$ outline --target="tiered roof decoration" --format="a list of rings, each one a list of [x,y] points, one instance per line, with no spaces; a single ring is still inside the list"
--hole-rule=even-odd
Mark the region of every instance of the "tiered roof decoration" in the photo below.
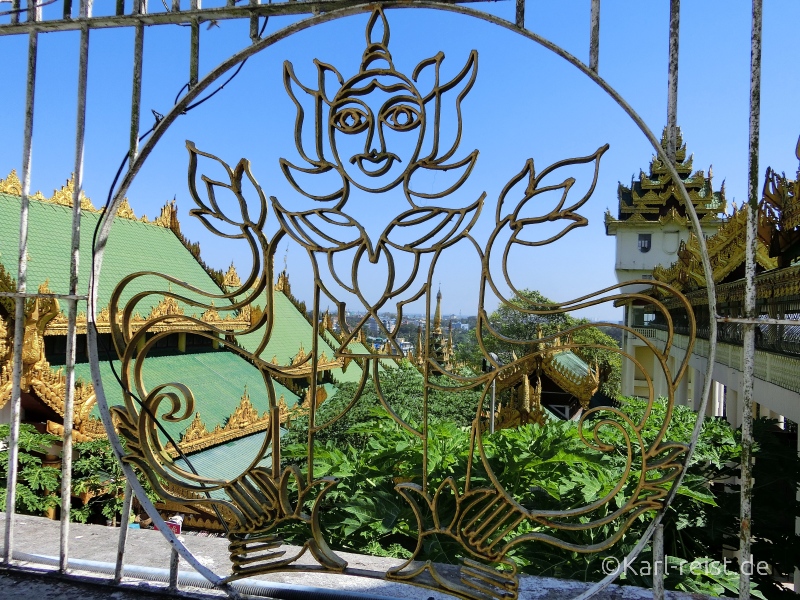
[[[640,170],[638,180],[631,179],[631,186],[625,186],[620,183],[618,187],[618,214],[616,219],[607,211],[606,222],[663,223],[667,220],[687,220],[686,207],[665,164],[655,154],[651,159],[648,174]],[[726,211],[725,185],[723,181],[720,191],[714,191],[712,183],[713,174],[710,166],[707,177],[702,170],[693,172],[693,155],[687,157],[686,145],[678,128],[677,137],[676,168],[698,215],[702,221],[717,222],[720,214]],[[667,142],[667,130],[665,127],[661,143],[666,150]]]
[[[761,208],[773,229],[770,241],[770,257],[778,257],[780,267],[788,267],[794,259],[800,256],[800,166],[799,164],[795,180],[789,180],[783,172],[780,176],[769,167],[766,173]],[[800,162],[800,137],[794,153]]]
[[[791,265],[800,255],[800,167],[795,180],[790,180],[784,174],[778,175],[773,169],[767,168],[762,199],[757,208],[756,271],[760,273],[782,269],[761,281],[758,288],[759,298],[763,294],[782,294],[798,288],[794,281],[796,268]],[[747,217],[751,208],[744,202],[719,228],[716,234],[706,239],[715,284],[732,284],[742,279],[744,274]],[[705,288],[707,284],[700,259],[701,255],[697,237],[692,233],[687,242],[680,245],[678,252],[679,260],[668,267],[657,266],[653,271],[653,278],[670,285],[685,293],[689,293],[693,303],[701,298],[690,293]],[[741,293],[742,286],[735,285],[718,288],[734,296]],[[800,162],[800,138],[794,153]]]
[[[132,210],[121,207],[114,233],[108,244],[104,272],[99,289],[99,305],[107,305],[115,283],[125,275],[137,271],[169,272],[195,287],[209,288],[209,275],[215,284],[216,277],[199,258],[199,247],[187,241],[180,233],[176,207],[173,199],[165,204],[159,217],[150,222],[146,217],[136,220]],[[47,198],[39,194],[30,197],[29,220],[37,226],[30,228],[28,242],[28,280],[38,284],[47,280],[50,291],[67,294],[69,287],[69,252],[71,233],[71,210],[74,182],[72,177],[63,188]],[[250,325],[250,311],[225,311],[222,305],[214,313],[197,314],[194,307],[175,302],[170,296],[152,294],[137,306],[141,314],[134,315],[134,328],[145,319],[145,315],[170,314],[192,316],[202,320],[214,319],[215,323],[224,322],[229,330],[243,329]],[[18,218],[0,218],[0,259],[6,268],[0,267],[0,292],[17,289],[11,272],[16,272],[19,248]],[[0,181],[0,210],[11,215],[19,215],[21,186],[13,170],[8,177]],[[89,199],[82,195],[82,209],[81,248],[90,248],[95,225],[103,213],[92,207]],[[155,278],[143,278],[129,286],[121,301],[126,302],[133,294],[163,287]],[[43,335],[65,335],[67,323],[66,314],[60,309]],[[80,262],[79,286],[86,287],[92,262],[84,260]],[[107,307],[98,316],[98,327],[101,334],[110,331]],[[77,322],[79,335],[86,333],[86,314],[80,313]]]
[[[745,258],[746,224],[749,207],[744,203],[738,210],[734,206],[734,214],[722,224],[716,234],[706,239],[706,243],[713,271],[714,284],[743,277],[741,271]],[[686,292],[708,286],[702,266],[700,246],[696,235],[692,232],[687,242],[681,242],[678,251],[678,260],[667,268],[659,265],[653,270],[653,279],[670,285],[681,291]],[[771,227],[764,213],[759,208],[756,260],[759,271],[771,270],[778,266],[777,259],[770,257],[769,247]]]

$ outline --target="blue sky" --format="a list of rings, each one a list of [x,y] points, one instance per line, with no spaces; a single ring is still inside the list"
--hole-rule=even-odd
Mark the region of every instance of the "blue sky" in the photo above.
[[[566,300],[614,284],[614,240],[605,236],[602,218],[607,207],[615,213],[617,181],[626,182],[648,164],[652,151],[643,136],[617,105],[571,65],[528,40],[469,17],[426,10],[387,10],[392,35],[390,46],[396,69],[408,75],[421,60],[444,51],[443,77],[451,77],[463,67],[471,50],[479,51],[479,67],[475,84],[463,103],[463,137],[455,159],[480,150],[474,173],[458,193],[459,202],[469,204],[486,191],[485,209],[473,232],[482,239],[491,231],[498,194],[530,157],[538,170],[564,158],[589,155],[608,142],[594,195],[580,211],[590,222],[552,245],[512,253],[509,266],[516,286],[537,289],[555,300]],[[337,67],[346,80],[357,72],[365,45],[366,15],[358,15],[303,31],[253,57],[225,90],[198,109],[178,119],[157,145],[128,194],[136,215],[156,216],[164,202],[177,196],[183,233],[201,243],[203,259],[221,269],[234,260],[242,274],[250,262],[240,246],[214,237],[187,213],[193,206],[186,186],[187,140],[233,164],[247,156],[264,192],[290,206],[297,193],[287,184],[277,164],[281,156],[299,163],[293,141],[294,107],[282,84],[283,61],[290,59],[299,79],[309,85],[315,81],[314,57]],[[750,3],[708,0],[682,3],[680,80],[678,118],[697,170],[713,165],[715,189],[725,180],[728,199],[740,203],[746,195],[750,42]],[[643,2],[603,2],[601,16],[600,73],[636,110],[658,135],[666,119],[668,0]],[[127,147],[133,31],[105,30],[91,33],[85,187],[95,204],[100,206]],[[794,149],[800,129],[800,79],[795,75],[800,56],[796,25],[800,20],[800,3],[790,0],[765,2],[760,173],[769,165],[793,175],[797,167]],[[48,195],[63,184],[72,169],[77,70],[78,32],[41,35],[33,150],[32,187]],[[188,77],[189,30],[172,25],[146,29],[142,129],[152,125],[151,109],[165,114]],[[3,143],[0,147],[0,177],[21,164],[27,38],[0,37],[0,55],[5,56],[0,110]],[[526,26],[588,62],[589,0],[529,3]],[[476,313],[479,267],[468,245],[460,243],[443,256],[432,279],[442,287],[445,312]],[[249,44],[248,23],[225,22],[201,33],[201,74]],[[371,232],[379,233],[394,215],[408,208],[397,189],[380,198],[354,193],[351,209]],[[309,262],[300,247],[290,245],[287,258],[296,296],[311,299]],[[472,5],[513,20],[513,2]],[[584,311],[589,318],[618,320],[618,310],[605,306]],[[592,174],[584,167],[564,174],[576,177],[575,193],[585,189]],[[369,296],[380,294],[380,266],[363,283]],[[266,31],[272,33],[295,19],[271,18]],[[453,121],[443,124],[443,133],[452,134]],[[433,189],[442,181],[424,180]],[[266,229],[275,227],[272,214]]]

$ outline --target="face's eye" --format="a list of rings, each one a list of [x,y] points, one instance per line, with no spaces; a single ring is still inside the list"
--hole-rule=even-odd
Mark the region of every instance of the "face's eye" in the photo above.
[[[369,125],[369,116],[363,111],[354,107],[348,107],[338,111],[333,115],[332,120],[333,125],[340,131],[346,134],[354,134],[362,131]]]
[[[396,104],[383,111],[380,119],[392,129],[396,131],[409,131],[417,127],[420,123],[420,114],[419,110],[407,104]]]

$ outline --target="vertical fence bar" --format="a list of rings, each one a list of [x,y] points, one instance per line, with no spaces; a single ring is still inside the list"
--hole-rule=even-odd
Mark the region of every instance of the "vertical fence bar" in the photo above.
[[[524,28],[525,24],[525,0],[516,0],[515,22],[516,26],[520,28]]]
[[[125,487],[124,496],[124,502],[122,511],[119,536],[118,541],[118,549],[115,568],[115,572],[113,581],[117,584],[120,583],[124,573],[124,556],[128,531],[128,523],[131,510],[133,495],[131,486],[128,482]]]
[[[653,563],[652,567],[653,579],[653,596],[654,600],[664,600],[664,575],[665,571],[664,538],[664,528],[663,524],[659,524],[655,530],[653,540]]]
[[[72,450],[72,426],[74,417],[76,338],[77,300],[68,300],[68,321],[65,371],[66,375],[63,423],[61,517],[60,546],[60,572],[66,573],[68,566],[69,544],[69,532],[71,500]],[[80,196],[83,189],[83,164],[84,152],[89,41],[89,29],[87,24],[81,28],[79,52],[77,110],[76,120],[73,204],[69,295],[77,295],[78,289],[81,214]],[[80,18],[90,17],[90,0],[81,0]]]
[[[3,563],[10,564],[13,554],[16,491],[18,461],[21,401],[22,353],[24,330],[25,298],[17,297],[15,307],[15,331],[14,338],[10,432],[8,450],[9,455],[6,504],[6,525],[4,535],[4,550]],[[29,36],[24,134],[23,142],[21,203],[19,237],[19,255],[17,285],[17,293],[25,293],[27,285],[27,252],[28,230],[29,196],[31,175],[32,140],[34,116],[34,107],[38,44],[38,34],[32,31]],[[28,21],[37,20],[40,9],[35,8],[35,0],[28,0]]]
[[[680,17],[680,0],[670,0],[669,47],[668,84],[667,129],[667,155],[671,161],[675,162],[677,137],[677,107],[678,85],[679,41]]]
[[[170,559],[169,580],[168,590],[174,592],[178,589],[179,555],[174,546],[171,551]]]
[[[194,17],[191,21],[190,63],[189,89],[191,90],[197,83],[199,79],[199,49],[200,43],[199,20]],[[191,10],[199,10],[201,7],[201,0],[191,0]]]
[[[144,27],[141,21],[136,21],[135,30],[133,57],[132,93],[131,112],[130,143],[129,160],[129,164],[134,161],[138,152],[138,146],[140,115],[143,52],[144,36]],[[144,14],[145,0],[135,0],[137,3],[136,11],[140,14]]]
[[[11,7],[12,11],[11,18],[11,24],[15,24],[19,23],[19,18],[20,0],[12,0]]]
[[[599,58],[599,43],[600,21],[600,0],[592,0],[591,7],[590,30],[590,69],[596,73],[598,72]]]
[[[746,319],[756,319],[756,311],[755,256],[756,252],[759,193],[758,181],[760,133],[760,100],[762,21],[762,0],[752,0],[751,64],[750,108],[749,127],[748,206],[746,229],[746,246],[744,315]],[[752,457],[753,437],[752,432],[755,359],[755,326],[752,322],[743,324],[743,354],[744,358],[743,373],[741,489],[740,522],[740,581],[739,600],[749,600],[751,569],[744,566],[751,560],[751,522],[752,514],[751,503],[753,486],[752,475]]]
[[[259,36],[259,17],[256,15],[252,15],[250,18],[250,40],[254,43],[258,40]],[[250,6],[257,6],[260,4],[260,0],[250,0]]]

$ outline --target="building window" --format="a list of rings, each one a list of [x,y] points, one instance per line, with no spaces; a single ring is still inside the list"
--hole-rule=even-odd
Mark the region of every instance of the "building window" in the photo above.
[[[640,252],[645,253],[649,251],[651,247],[651,234],[638,234],[638,247]]]

